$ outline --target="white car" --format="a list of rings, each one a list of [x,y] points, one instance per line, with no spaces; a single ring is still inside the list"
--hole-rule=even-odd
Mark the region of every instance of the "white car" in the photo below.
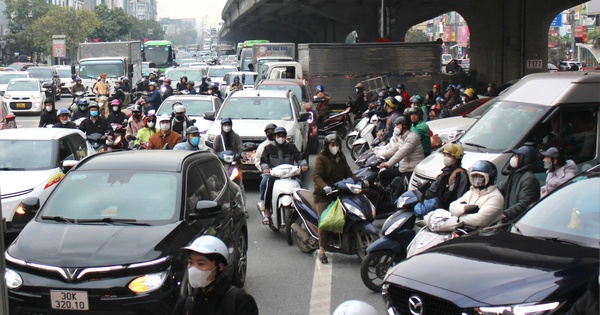
[[[220,66],[209,66],[207,72],[206,71],[206,76],[211,79],[211,82],[219,87],[223,84],[223,79],[226,74],[230,72],[234,72],[239,70],[235,67],[231,66],[224,66],[218,65]]]
[[[71,94],[70,88],[74,85],[74,82],[72,78],[71,67],[69,66],[56,66],[56,69],[58,74],[60,78],[61,86],[61,94],[67,94]]]
[[[30,76],[28,72],[24,71],[0,71],[0,95],[3,95],[11,79],[18,78],[30,78]]]
[[[256,147],[266,139],[264,131],[267,124],[272,123],[287,130],[288,140],[294,143],[300,152],[308,153],[308,125],[307,121],[310,116],[296,96],[292,91],[269,91],[243,90],[232,94],[225,100],[218,113],[212,112],[206,114],[205,119],[215,120],[208,134],[208,142],[212,144],[221,132],[221,119],[226,118],[232,119],[232,129],[240,136],[245,148],[242,154],[242,170],[253,172],[258,171],[254,165]]]
[[[181,102],[186,109],[186,114],[190,119],[194,119],[197,121],[193,124],[200,130],[201,136],[201,144],[204,144],[206,132],[211,128],[213,121],[204,119],[204,112],[215,112],[220,109],[222,102],[218,97],[207,95],[194,94],[196,95],[177,95],[171,96],[166,99],[162,103],[158,109],[156,115],[160,117],[162,115],[171,115],[173,111],[173,104],[176,102]]]
[[[76,129],[58,128],[22,128],[2,130],[0,134],[0,197],[2,201],[2,217],[6,219],[7,225],[7,234],[12,235],[17,234],[27,222],[19,222],[17,211],[17,207],[22,200],[29,197],[38,197],[41,205],[55,186],[64,176],[63,167],[71,160],[77,161],[95,152],[87,142],[84,133]]]
[[[8,84],[2,101],[8,104],[11,111],[16,114],[21,113],[41,113],[44,102],[46,98],[44,90],[40,81],[35,78],[19,78],[15,79],[11,79]]]
[[[229,94],[229,87],[233,81],[235,77],[238,77],[243,85],[243,89],[254,89],[254,85],[256,78],[258,74],[257,72],[243,71],[237,71],[233,72],[229,72],[223,77],[223,81],[219,88],[222,96],[225,97]]]

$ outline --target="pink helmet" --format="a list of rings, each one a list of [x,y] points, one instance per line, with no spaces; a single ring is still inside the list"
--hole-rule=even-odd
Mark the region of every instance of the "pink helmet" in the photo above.
[[[114,106],[120,106],[121,104],[119,100],[117,99],[115,99],[111,101],[111,105]]]

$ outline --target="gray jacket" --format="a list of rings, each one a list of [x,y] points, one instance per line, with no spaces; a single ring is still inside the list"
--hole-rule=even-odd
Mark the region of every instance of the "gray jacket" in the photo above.
[[[399,162],[399,171],[403,173],[406,172],[412,172],[418,163],[420,163],[424,158],[424,154],[419,135],[409,130],[405,130],[401,135],[397,136],[397,140],[396,144],[389,147],[390,148],[381,154],[387,160],[386,164],[391,166]]]

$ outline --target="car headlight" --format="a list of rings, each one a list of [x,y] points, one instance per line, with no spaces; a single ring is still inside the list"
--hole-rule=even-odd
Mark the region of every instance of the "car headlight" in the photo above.
[[[18,289],[23,283],[22,277],[15,271],[7,268],[5,274],[5,282],[8,289]]]
[[[540,315],[547,314],[556,309],[560,304],[559,302],[549,302],[551,303],[537,304],[525,304],[509,306],[489,307],[482,307],[475,310],[479,313],[477,314],[488,315]]]
[[[40,93],[39,93],[35,92],[37,93],[32,94],[32,98],[35,99],[41,98],[40,97]]]
[[[3,96],[5,99],[10,99],[11,96],[9,96],[11,95],[5,92]]]
[[[363,220],[367,220],[365,216],[360,209],[359,209],[348,203],[344,203],[344,208],[345,206],[346,210],[357,216]]]
[[[164,271],[164,272],[152,274],[149,274],[138,277],[131,282],[128,286],[129,289],[135,293],[145,293],[153,291],[159,288],[163,285],[168,274],[168,271]]]

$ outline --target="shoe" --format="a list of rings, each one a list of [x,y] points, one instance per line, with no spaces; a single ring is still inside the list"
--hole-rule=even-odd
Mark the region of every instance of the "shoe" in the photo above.
[[[262,220],[263,225],[269,225],[271,224],[270,219],[269,217],[264,216],[263,215]]]
[[[319,259],[322,264],[328,264],[328,260],[327,257],[325,253],[321,254],[319,254]]]

